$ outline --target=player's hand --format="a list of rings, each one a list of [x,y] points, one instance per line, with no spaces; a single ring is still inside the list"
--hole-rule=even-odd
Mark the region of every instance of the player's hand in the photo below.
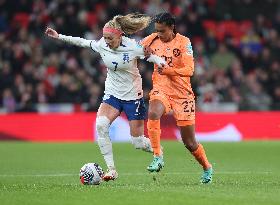
[[[168,67],[166,62],[163,58],[159,58],[159,62],[157,64],[157,70],[160,75],[164,74],[164,70]]]
[[[157,70],[160,75],[162,75],[164,71],[165,68],[166,70],[166,64],[160,63],[162,64],[158,65]]]
[[[48,27],[45,32],[46,35],[53,38],[58,39],[59,35],[56,31],[56,30],[53,29]]]
[[[149,57],[150,55],[154,53],[154,51],[148,46],[144,46],[144,55],[145,57]]]

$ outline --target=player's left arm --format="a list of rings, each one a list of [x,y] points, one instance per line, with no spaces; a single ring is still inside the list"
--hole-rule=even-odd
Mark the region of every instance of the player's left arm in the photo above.
[[[159,68],[158,70],[160,74],[165,75],[177,76],[188,77],[192,76],[194,72],[194,63],[193,52],[191,42],[187,39],[183,39],[185,40],[181,43],[183,44],[181,48],[181,59],[183,66],[178,68],[171,67]]]

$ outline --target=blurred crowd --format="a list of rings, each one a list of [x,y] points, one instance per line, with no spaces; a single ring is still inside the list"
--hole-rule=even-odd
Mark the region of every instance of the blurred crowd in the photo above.
[[[57,0],[0,0],[0,105],[8,112],[36,111],[36,104],[71,103],[78,106],[84,103],[88,103],[86,109],[90,111],[96,111],[102,99],[106,74],[106,68],[98,54],[88,49],[71,46],[57,40],[50,39],[44,35],[44,31],[48,25],[63,34],[91,39],[98,39],[102,37],[102,29],[105,23],[115,15],[136,12],[144,13],[151,16],[163,11],[170,11],[177,18],[177,31],[190,38],[193,44],[195,63],[195,74],[192,80],[197,99],[198,108],[205,104],[233,103],[241,110],[280,110],[280,1],[274,0],[180,0],[165,1],[159,0]],[[147,100],[150,88],[153,65],[140,60],[139,68],[142,75],[145,99]],[[139,40],[153,32],[153,25],[131,37]]]

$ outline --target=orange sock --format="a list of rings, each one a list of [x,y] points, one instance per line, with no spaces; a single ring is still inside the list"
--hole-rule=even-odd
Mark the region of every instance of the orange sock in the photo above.
[[[160,156],[160,137],[161,133],[160,124],[160,120],[148,120],[147,125],[148,131],[148,135],[150,139],[151,143],[154,153],[155,156]]]
[[[206,156],[205,151],[202,145],[200,144],[199,144],[197,149],[193,152],[192,153],[192,154],[195,158],[200,164],[201,166],[202,164],[203,169],[206,170],[212,166],[209,162]]]

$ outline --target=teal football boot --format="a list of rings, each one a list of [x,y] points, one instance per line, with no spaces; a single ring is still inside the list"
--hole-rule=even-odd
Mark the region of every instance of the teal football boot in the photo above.
[[[164,166],[164,164],[163,157],[159,156],[155,156],[152,162],[147,168],[148,171],[153,172],[159,172]]]
[[[212,167],[208,168],[209,169],[203,171],[203,175],[201,177],[201,183],[206,184],[210,183],[212,182],[213,168]]]

